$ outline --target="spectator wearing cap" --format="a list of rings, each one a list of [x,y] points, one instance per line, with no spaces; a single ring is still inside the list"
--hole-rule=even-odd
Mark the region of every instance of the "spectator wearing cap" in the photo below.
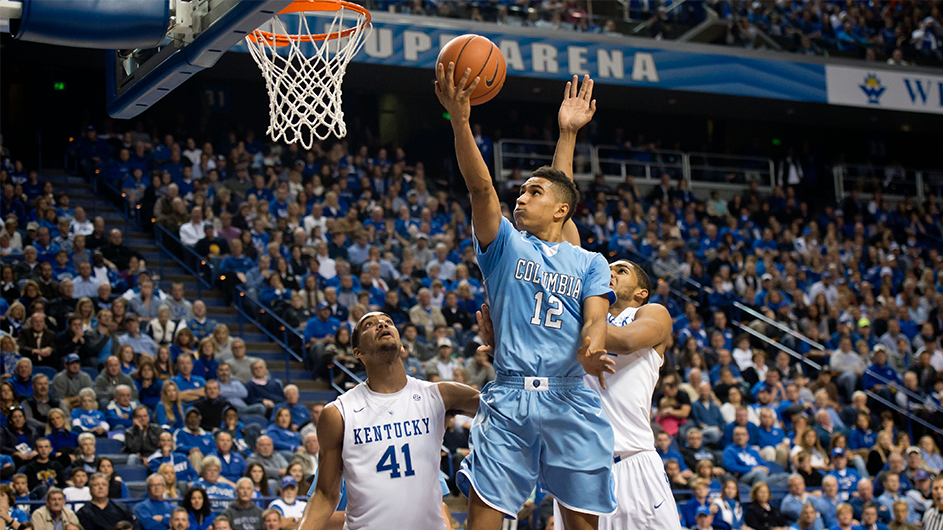
[[[887,348],[882,344],[877,344],[872,351],[872,363],[868,368],[863,375],[862,382],[864,390],[873,392],[887,400],[893,399],[892,385],[901,385],[903,384],[897,372],[887,364]]]
[[[826,475],[835,477],[838,485],[839,493],[838,495],[842,502],[848,502],[857,490],[857,485],[861,478],[857,471],[848,467],[848,459],[844,449],[840,447],[835,447],[831,453],[831,462],[833,469]]]
[[[453,380],[454,370],[463,366],[461,358],[452,359],[452,343],[450,339],[443,337],[436,342],[438,356],[434,359],[427,362],[425,366],[425,371],[428,379],[434,375],[438,375],[440,381],[449,381]]]
[[[306,502],[297,499],[297,482],[291,475],[287,475],[282,478],[281,485],[280,498],[273,501],[268,506],[281,512],[283,522],[281,528],[284,530],[293,530],[297,527],[304,513]]]
[[[914,487],[906,493],[906,497],[910,504],[921,518],[925,517],[926,512],[931,509],[934,505],[931,476],[929,472],[923,469],[919,469],[913,476],[912,481]]]
[[[304,340],[307,348],[311,348],[318,344],[325,344],[332,341],[335,333],[341,324],[339,320],[331,315],[331,308],[329,302],[323,301],[316,305],[315,316],[308,320],[305,325],[304,334]]]
[[[193,454],[195,450],[201,454],[201,460],[203,455],[211,455],[215,450],[215,442],[211,434],[207,433],[200,425],[202,417],[199,409],[191,408],[185,414],[184,426],[176,430],[173,435],[174,442],[176,451],[186,454]]]
[[[207,259],[212,260],[215,266],[220,258],[230,253],[230,247],[228,242],[225,238],[217,236],[214,225],[208,222],[203,224],[201,238],[194,246],[194,250],[201,256]]]
[[[93,386],[93,382],[91,378],[88,374],[81,370],[81,361],[79,356],[75,353],[70,353],[65,356],[64,362],[65,368],[54,376],[52,382],[52,388],[53,392],[59,399],[68,404],[70,409],[78,408],[79,403],[79,391],[84,388],[89,388]]]
[[[127,316],[124,320],[123,325],[126,332],[125,334],[118,335],[117,340],[119,345],[130,345],[133,349],[135,353],[141,354],[141,353],[156,357],[158,347],[151,336],[145,333],[141,333],[139,319],[134,316]],[[156,300],[154,303],[156,309]]]

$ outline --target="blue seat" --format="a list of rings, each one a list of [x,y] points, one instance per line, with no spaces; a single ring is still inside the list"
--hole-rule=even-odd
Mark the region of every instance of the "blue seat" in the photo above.
[[[33,366],[33,376],[40,374],[46,375],[51,381],[57,373],[57,372],[54,368],[46,366]]]
[[[101,455],[106,454],[120,454],[124,447],[123,442],[114,439],[98,437],[100,438],[96,438],[96,454]]]
[[[769,475],[777,474],[785,472],[784,468],[776,462],[772,461],[767,461],[766,464],[769,469]]]
[[[253,415],[247,415],[239,417],[245,426],[252,424],[258,425],[262,430],[265,430],[269,424],[268,420],[261,416]]]
[[[146,481],[149,472],[147,468],[142,466],[115,466],[115,473],[122,477],[122,480],[127,483],[134,482],[142,482]]]
[[[94,368],[90,367],[82,367],[81,370],[82,371],[89,375],[93,382],[95,381],[99,374],[99,371]]]

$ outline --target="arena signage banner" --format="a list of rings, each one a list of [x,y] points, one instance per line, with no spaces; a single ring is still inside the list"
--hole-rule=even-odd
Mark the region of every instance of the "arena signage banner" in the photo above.
[[[455,20],[399,16],[377,13],[373,18],[373,29],[360,52],[353,60],[361,63],[434,69],[439,50],[450,40],[464,33],[476,33],[486,36],[500,47],[506,60],[508,75],[567,80],[573,75],[590,74],[598,83],[821,103],[827,103],[825,70],[822,65],[776,60],[759,59],[734,55],[697,53],[654,47],[629,46],[623,43],[659,42],[648,39],[617,37],[569,32],[555,32],[545,29],[465,22],[459,26]],[[324,28],[327,21],[319,20],[316,27]],[[244,42],[235,49],[247,51]],[[568,38],[555,38],[554,33]]]
[[[831,104],[926,113],[943,114],[943,76],[909,72],[905,70],[870,69],[831,65],[826,65],[828,102]]]

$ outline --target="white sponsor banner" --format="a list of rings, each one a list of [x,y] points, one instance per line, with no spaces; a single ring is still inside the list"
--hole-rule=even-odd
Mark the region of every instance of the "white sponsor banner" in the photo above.
[[[826,65],[827,96],[829,104],[939,114],[943,114],[943,76],[916,72],[908,72],[905,68],[897,71],[885,69],[888,67],[869,69],[830,65]]]

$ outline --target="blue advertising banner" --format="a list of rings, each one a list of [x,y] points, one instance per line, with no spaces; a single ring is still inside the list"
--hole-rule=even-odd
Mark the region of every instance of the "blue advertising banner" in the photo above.
[[[557,31],[568,38],[556,38],[542,35],[550,31],[497,25],[478,25],[474,32],[489,38],[499,46],[507,63],[508,75],[552,79],[567,79],[574,75],[590,74],[598,83],[821,103],[828,103],[825,65],[722,54],[697,53],[653,47],[624,45],[625,38]],[[374,16],[373,29],[354,62],[433,69],[439,50],[451,39],[469,31],[456,28],[446,19],[423,18],[421,24],[400,22],[404,17],[391,17],[380,14]],[[327,20],[316,21],[308,19],[321,29]],[[481,31],[481,27],[493,28],[497,31]],[[245,44],[240,44],[236,49],[246,51]],[[632,43],[645,42],[641,39],[631,39]]]

